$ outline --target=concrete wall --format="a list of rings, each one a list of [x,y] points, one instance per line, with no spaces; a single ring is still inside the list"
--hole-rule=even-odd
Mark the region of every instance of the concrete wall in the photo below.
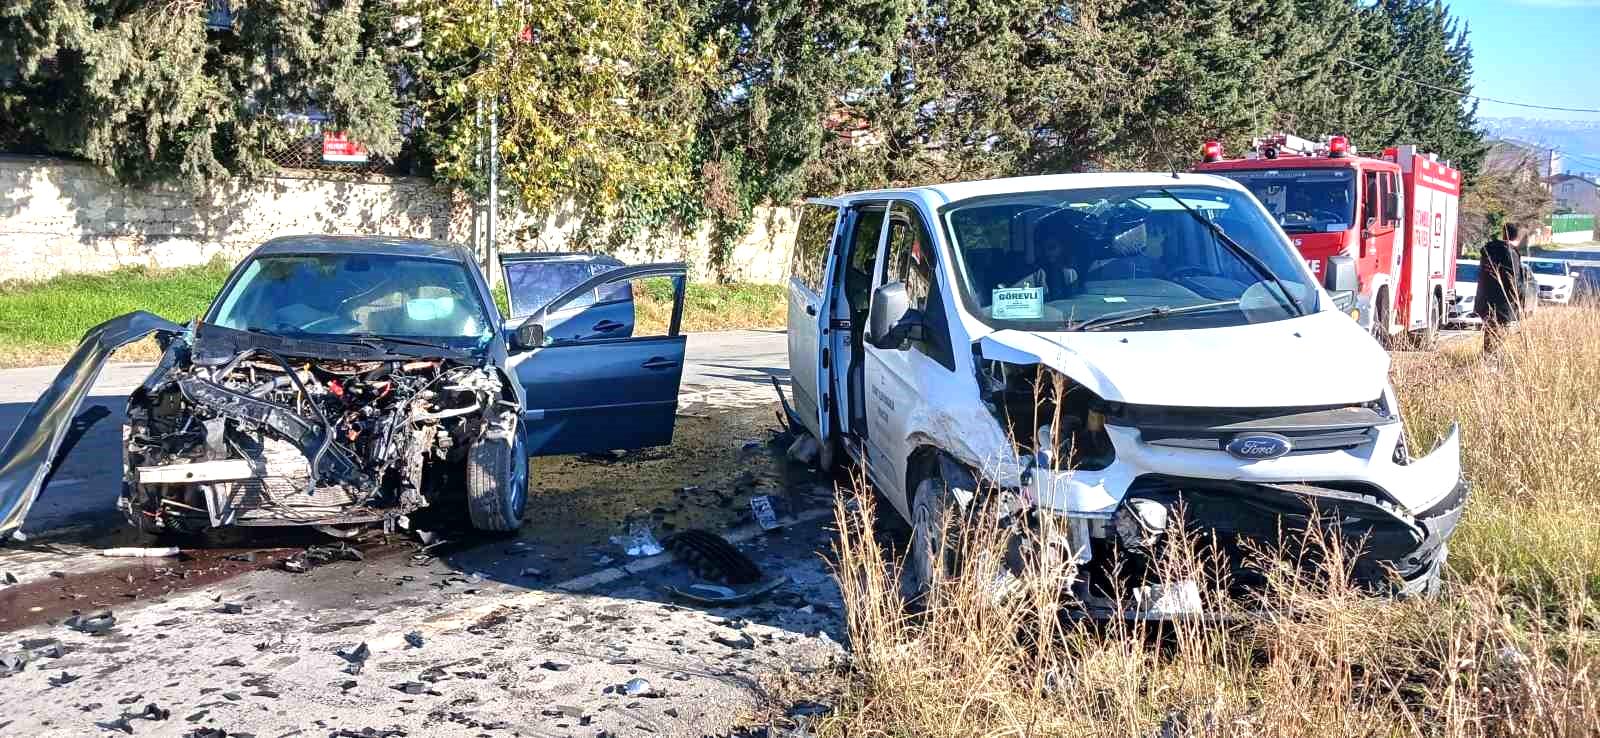
[[[474,244],[474,210],[470,203],[420,178],[346,177],[321,172],[219,183],[200,196],[174,187],[127,188],[90,165],[45,158],[0,157],[0,281],[45,279],[65,273],[104,271],[127,266],[173,267],[204,263],[218,256],[234,261],[265,240],[282,235],[309,234],[388,235],[447,240],[466,245]],[[796,224],[792,208],[772,208],[759,212],[750,232],[718,269],[711,265],[709,232],[646,234],[615,254],[627,262],[682,260],[690,263],[693,278],[779,283],[787,276],[788,256]],[[582,250],[570,218],[557,215],[541,223],[504,217],[501,233],[538,233],[519,242],[515,234],[501,239],[503,250]]]

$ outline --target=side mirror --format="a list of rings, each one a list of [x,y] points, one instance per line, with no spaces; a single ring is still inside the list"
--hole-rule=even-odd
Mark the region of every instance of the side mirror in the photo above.
[[[1330,292],[1356,292],[1359,288],[1357,266],[1354,258],[1343,255],[1328,258],[1324,286]]]
[[[512,334],[510,342],[512,351],[525,351],[538,348],[543,345],[545,337],[544,326],[534,321],[530,320],[517,327]]]
[[[873,294],[870,304],[865,339],[876,348],[899,350],[907,340],[920,340],[923,336],[923,317],[920,311],[910,308],[904,283],[892,282],[881,286]]]

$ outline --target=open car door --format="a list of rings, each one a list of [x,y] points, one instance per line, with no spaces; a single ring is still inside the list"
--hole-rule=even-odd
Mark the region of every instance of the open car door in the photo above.
[[[551,455],[639,448],[671,443],[686,346],[680,329],[687,269],[683,263],[662,263],[605,270],[574,286],[522,320],[507,322],[512,331],[526,324],[546,327],[536,347],[515,349],[508,362],[525,392],[524,416],[529,455]],[[611,317],[630,326],[626,336],[602,335],[563,328],[574,320],[571,306],[595,295],[619,294],[625,290],[629,297],[625,304],[628,312]],[[653,279],[672,282],[672,310],[664,325],[639,325],[634,314],[633,283]],[[577,312],[586,316],[590,307]],[[517,287],[508,279],[509,290]]]
[[[549,306],[553,300],[572,288],[599,274],[626,266],[623,262],[609,255],[581,253],[517,253],[500,255],[508,301],[508,325],[517,325],[536,312]],[[548,312],[543,321],[548,336],[574,340],[592,338],[624,338],[632,336],[634,314],[633,297],[627,282],[595,288],[576,296],[556,310]]]

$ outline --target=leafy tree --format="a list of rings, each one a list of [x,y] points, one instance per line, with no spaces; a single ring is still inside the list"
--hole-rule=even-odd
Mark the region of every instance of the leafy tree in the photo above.
[[[373,43],[383,9],[371,10],[359,0],[244,0],[233,4],[231,14],[212,15],[212,6],[200,0],[125,0],[116,3],[81,0],[11,0],[0,12],[0,67],[9,67],[11,79],[0,92],[0,126],[12,131],[8,145],[37,147],[87,159],[132,182],[175,177],[194,184],[235,171],[260,171],[267,167],[266,153],[304,138],[306,131],[286,122],[313,112],[328,116],[333,127],[346,130],[380,156],[392,154],[399,148],[394,83]]]
[[[423,0],[417,4],[426,57],[421,77],[427,86],[424,113],[437,173],[444,181],[481,189],[483,132],[477,112],[480,101],[498,100],[500,172],[512,203],[538,213],[573,204],[592,227],[669,211],[689,194],[692,179],[690,155],[706,71],[716,63],[712,50],[694,42],[688,9],[668,3],[647,5],[639,0],[555,0],[492,5],[481,0]]]

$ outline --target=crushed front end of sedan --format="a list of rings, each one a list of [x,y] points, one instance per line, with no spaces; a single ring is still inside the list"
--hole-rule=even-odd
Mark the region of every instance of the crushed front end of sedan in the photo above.
[[[348,343],[297,339],[249,333],[203,324],[194,331],[192,345],[183,337],[174,338],[156,371],[130,395],[124,435],[124,483],[119,505],[131,524],[144,531],[190,533],[221,526],[348,525],[383,521],[390,526],[444,496],[466,494],[476,482],[472,478],[474,449],[515,446],[519,406],[505,378],[493,365],[469,355],[374,339]]]

